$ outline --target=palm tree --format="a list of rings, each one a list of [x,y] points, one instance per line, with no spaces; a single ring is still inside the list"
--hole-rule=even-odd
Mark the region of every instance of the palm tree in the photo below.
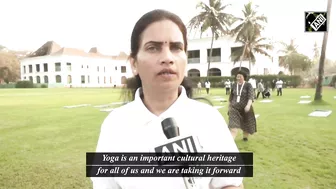
[[[244,47],[242,48],[240,60],[240,70],[241,68],[241,64],[244,58],[246,53],[245,52],[247,49],[248,39],[245,38],[252,35],[256,37],[253,38],[256,38],[260,36],[261,32],[264,28],[264,24],[267,23],[267,17],[262,14],[260,16],[256,10],[259,7],[257,6],[252,7],[252,2],[247,3],[249,4],[244,5],[244,9],[242,11],[244,15],[244,18],[235,17],[233,23],[237,23],[239,24],[230,31],[230,32],[232,36],[236,36],[236,42],[242,42],[243,40]],[[253,34],[249,34],[249,30],[253,31]]]
[[[260,36],[261,32],[264,28],[264,24],[268,23],[267,22],[267,17],[262,14],[260,16],[256,10],[258,7],[257,5],[253,7],[252,6],[252,2],[247,3],[249,4],[244,5],[244,9],[242,11],[244,15],[244,18],[235,17],[233,22],[238,24],[238,25],[230,31],[233,36],[236,35],[236,40],[240,40],[238,39],[245,35],[246,31],[252,28],[255,28],[255,35]]]
[[[203,3],[205,2],[200,2],[197,6],[197,8],[201,8],[201,12],[190,20],[188,26],[191,30],[196,29],[200,29],[201,34],[206,31],[210,29],[212,34],[212,37],[210,50],[210,54],[208,59],[208,63],[207,78],[208,80],[213,47],[213,41],[218,39],[221,36],[229,33],[229,28],[233,18],[234,17],[230,14],[223,12],[230,4],[224,5],[223,5],[221,0],[209,0],[209,4]]]
[[[279,61],[279,66],[282,66],[287,69],[290,69],[291,65],[291,58],[293,54],[298,54],[297,48],[298,50],[298,45],[295,44],[295,40],[293,37],[290,41],[290,43],[288,44],[282,41],[278,42],[279,43],[282,45],[282,49],[279,50],[278,53],[281,53],[285,55],[281,57]],[[291,72],[294,70],[290,70]]]
[[[272,57],[271,56],[267,51],[268,50],[272,50],[273,46],[267,42],[268,40],[269,39],[263,37],[259,37],[258,32],[255,28],[251,28],[240,37],[237,42],[239,42],[243,44],[243,45],[234,49],[231,54],[231,57],[235,63],[240,60],[240,69],[241,67],[241,63],[242,59],[246,59],[249,60],[249,70],[251,70],[251,64],[255,64],[256,60],[255,55],[257,53],[264,55],[268,57]]]
[[[327,30],[324,34],[322,45],[321,54],[319,62],[318,80],[316,87],[315,98],[314,96],[314,101],[322,100],[322,85],[324,70],[324,66],[326,50],[328,36],[328,32]],[[330,25],[330,21],[331,9],[332,0],[328,0],[327,11],[327,15],[328,13],[329,17],[327,21],[327,27],[331,26]]]

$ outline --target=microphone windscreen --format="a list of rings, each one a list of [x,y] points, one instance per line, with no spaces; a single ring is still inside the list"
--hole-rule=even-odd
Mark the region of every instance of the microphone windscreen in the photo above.
[[[164,119],[161,123],[163,131],[165,135],[168,139],[173,138],[180,135],[178,126],[177,125],[174,119],[172,118],[168,118]]]

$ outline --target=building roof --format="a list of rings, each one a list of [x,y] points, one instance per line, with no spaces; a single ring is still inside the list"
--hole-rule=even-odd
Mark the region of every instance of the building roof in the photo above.
[[[98,58],[109,58],[117,60],[125,60],[129,57],[128,56],[125,52],[120,52],[119,55],[115,56],[104,55],[99,52],[97,47],[93,47],[88,51],[90,52],[85,52],[84,50],[73,48],[66,47],[62,47],[55,42],[53,41],[48,41],[38,49],[29,55],[28,57],[32,57],[47,56],[47,55],[54,56],[66,55],[73,56],[89,57]]]

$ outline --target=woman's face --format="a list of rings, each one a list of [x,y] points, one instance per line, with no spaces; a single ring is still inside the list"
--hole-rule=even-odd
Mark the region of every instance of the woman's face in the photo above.
[[[238,82],[243,82],[244,80],[244,76],[241,74],[237,74],[236,78]]]
[[[187,60],[187,56],[184,50],[184,42],[182,33],[177,25],[173,22],[169,20],[163,20],[151,24],[143,31],[140,42],[139,49],[136,59],[131,59],[131,63],[134,74],[139,74],[144,88],[147,89],[162,91],[163,90],[170,90],[177,89],[183,81]]]

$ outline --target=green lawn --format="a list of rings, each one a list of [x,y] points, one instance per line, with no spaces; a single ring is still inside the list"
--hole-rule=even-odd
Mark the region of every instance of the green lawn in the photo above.
[[[92,106],[69,109],[62,108],[67,105],[86,104],[98,105],[121,101],[120,96],[120,90],[116,89],[0,89],[0,188],[7,189],[23,188],[27,189],[46,188],[79,188],[83,189],[91,188],[91,181],[85,177],[85,152],[94,151],[102,122],[108,113],[102,112]],[[284,97],[273,96],[273,103],[266,103],[254,102],[255,112],[261,116],[257,119],[258,131],[247,143],[241,140],[242,136],[238,135],[236,141],[240,150],[254,152],[254,177],[244,179],[245,188],[267,189],[271,188],[288,189],[295,189],[336,188],[336,101],[333,97],[336,93],[336,89],[325,89],[323,97],[330,105],[323,105],[297,104],[301,95],[314,95],[314,89],[284,89]],[[329,109],[334,111],[328,118],[318,118],[308,117],[309,113],[315,109]],[[227,121],[227,104],[214,101],[217,106],[224,105],[220,110]],[[224,90],[211,89],[212,97],[225,94]]]

